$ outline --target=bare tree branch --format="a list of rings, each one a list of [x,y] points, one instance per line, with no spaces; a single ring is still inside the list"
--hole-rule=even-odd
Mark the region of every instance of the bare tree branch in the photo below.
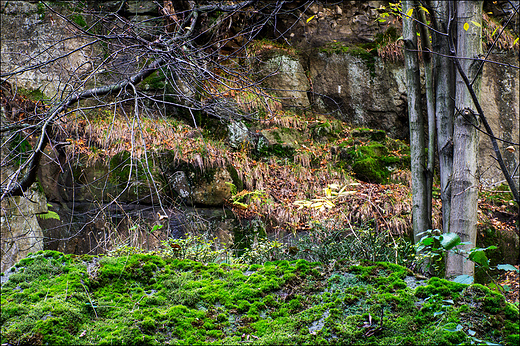
[[[511,175],[509,173],[507,167],[506,167],[496,140],[492,130],[485,116],[479,101],[478,97],[473,89],[472,85],[464,72],[457,58],[454,58],[455,65],[468,90],[470,94],[474,104],[477,110],[477,114],[485,128],[487,133],[490,134],[489,138],[490,138],[497,160],[507,182],[515,199],[517,204],[520,206],[520,195]]]

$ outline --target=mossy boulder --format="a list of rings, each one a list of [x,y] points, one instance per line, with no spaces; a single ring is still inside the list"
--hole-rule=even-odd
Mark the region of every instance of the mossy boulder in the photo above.
[[[486,342],[514,345],[519,340],[518,307],[504,301],[504,297],[480,285],[468,286],[434,278],[414,289],[406,284],[413,275],[407,268],[384,262],[354,262],[338,261],[332,266],[303,260],[267,262],[263,264],[229,264],[203,263],[160,252],[130,254],[119,257],[106,256],[102,257],[65,255],[54,251],[41,251],[23,260],[2,278],[1,299],[2,344],[153,344],[238,344],[248,340],[254,344],[357,344],[361,345],[426,344],[451,344]]]
[[[353,171],[359,179],[370,182],[383,183],[388,173],[382,165],[375,159],[373,158],[367,158],[360,160],[356,161],[352,167]]]
[[[357,178],[367,182],[383,184],[388,182],[392,171],[399,169],[404,169],[409,167],[410,160],[409,151],[409,147],[402,142],[398,140],[387,138],[385,132],[380,130],[373,130],[364,128],[354,129],[351,133],[351,139],[343,142],[340,146],[340,159],[344,160],[347,164],[346,168],[354,172]]]
[[[202,182],[192,187],[192,199],[195,204],[207,206],[222,206],[226,201],[230,199],[232,195],[231,190],[231,184],[233,184],[233,179],[229,171],[224,168],[217,168],[212,170],[212,179],[208,181]]]
[[[336,120],[330,119],[322,121],[317,121],[308,125],[308,128],[311,134],[312,139],[321,142],[327,142],[337,140],[340,136],[342,129],[342,124]]]
[[[123,151],[111,157],[108,166],[100,163],[85,169],[87,172],[93,170],[94,176],[88,178],[85,187],[91,194],[92,192],[98,201],[111,201],[114,196],[120,195],[120,200],[132,202],[138,200],[146,204],[157,203],[160,196],[151,192],[155,191],[154,183],[161,180],[161,175],[154,158],[150,155],[147,157],[132,157],[131,153],[127,151]]]

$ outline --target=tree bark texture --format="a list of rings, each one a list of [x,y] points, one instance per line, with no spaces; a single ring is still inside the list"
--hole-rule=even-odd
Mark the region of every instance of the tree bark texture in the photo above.
[[[476,246],[476,239],[478,188],[478,174],[477,170],[478,156],[478,132],[476,128],[479,122],[477,112],[470,93],[461,76],[457,73],[455,105],[457,110],[454,121],[454,146],[451,207],[450,226],[450,231],[459,235],[463,242],[470,242],[472,245],[464,245],[465,250]],[[461,1],[456,3],[457,33],[456,51],[457,57],[466,58],[478,58],[482,51],[482,36],[481,27],[473,23],[482,23],[482,1]],[[463,274],[474,275],[474,263],[468,260],[466,255],[449,253],[447,258],[446,271],[447,277],[452,277]],[[460,59],[460,63],[463,71],[471,81],[476,78],[473,88],[478,96],[480,93],[481,78],[477,74],[479,70],[479,63],[469,59]]]
[[[428,212],[426,176],[426,162],[425,147],[424,124],[422,111],[420,85],[420,76],[417,49],[417,43],[416,24],[412,18],[405,16],[403,18],[403,31],[404,51],[407,91],[411,152],[412,190],[412,210],[414,241],[417,243],[420,239],[418,234],[428,229]],[[403,1],[403,12],[408,13],[414,6],[415,1]],[[416,12],[415,8],[412,12]]]
[[[436,129],[435,120],[435,99],[433,75],[432,58],[430,52],[432,49],[430,38],[430,31],[425,25],[419,25],[421,42],[423,52],[422,53],[424,68],[426,94],[428,141],[427,147],[426,182],[427,220],[427,228],[432,229],[432,192],[434,172],[435,146]],[[418,12],[420,22],[427,23],[426,16],[424,9],[420,9]]]
[[[437,132],[437,149],[439,161],[440,192],[442,204],[443,232],[448,234],[449,230],[451,207],[451,182],[453,159],[453,144],[454,84],[453,77],[455,73],[452,61],[447,57],[450,53],[448,42],[447,38],[442,36],[438,33],[432,32],[432,41],[433,51],[438,52],[444,56],[433,54],[433,73],[435,93],[436,128]],[[432,18],[432,24],[437,31],[448,33],[448,17],[454,5],[452,1],[441,1],[432,1],[432,12],[437,13]]]

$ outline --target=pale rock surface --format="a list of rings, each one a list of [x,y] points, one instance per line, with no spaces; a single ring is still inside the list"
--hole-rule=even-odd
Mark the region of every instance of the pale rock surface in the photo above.
[[[202,181],[196,186],[192,187],[192,197],[193,203],[208,206],[222,206],[226,200],[228,200],[231,196],[231,185],[233,181],[228,171],[223,168],[217,168],[212,180],[210,182]]]

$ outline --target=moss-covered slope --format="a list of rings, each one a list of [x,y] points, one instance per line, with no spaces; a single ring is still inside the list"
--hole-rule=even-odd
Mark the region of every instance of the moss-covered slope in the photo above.
[[[80,257],[48,251],[35,254],[21,261],[1,287],[1,344],[87,344],[106,345],[161,344],[379,344],[383,345],[452,344],[469,343],[480,340],[507,345],[518,344],[518,308],[504,301],[503,297],[479,285],[468,286],[434,278],[427,283],[416,279],[406,268],[387,263],[348,263],[339,261],[327,266],[302,260],[269,262],[264,265],[234,265],[196,262],[143,254],[118,257]]]

